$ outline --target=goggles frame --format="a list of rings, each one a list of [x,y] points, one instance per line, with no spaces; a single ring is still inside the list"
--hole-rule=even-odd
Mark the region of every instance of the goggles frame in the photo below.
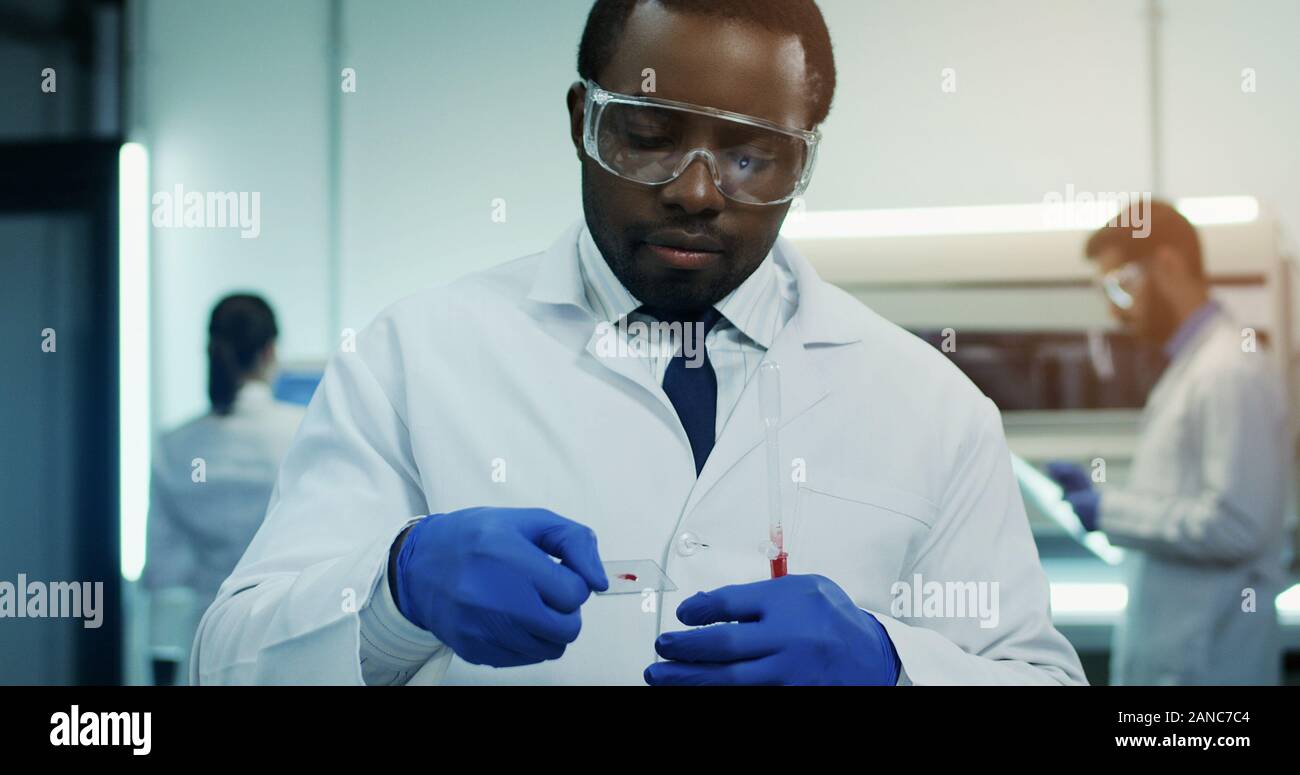
[[[1139,261],[1130,261],[1103,274],[1098,283],[1109,301],[1119,309],[1127,310],[1132,308],[1134,301],[1133,293],[1139,288],[1145,276],[1145,270]]]
[[[704,158],[710,171],[715,187],[727,198],[743,204],[762,206],[784,204],[803,194],[811,179],[821,136],[820,132],[788,127],[761,118],[724,110],[661,98],[622,94],[604,89],[589,78],[581,82],[585,87],[584,122],[583,139],[585,152],[605,170],[622,179],[650,186],[665,185],[677,179],[698,156]],[[596,130],[605,107],[612,104],[664,108],[723,120],[771,131],[801,140],[805,147],[804,166],[791,192],[782,198],[766,202],[752,202],[739,199],[724,191],[717,161],[712,151],[706,148],[695,148],[683,154],[670,177],[658,183],[650,183],[632,178],[612,168],[600,155]]]

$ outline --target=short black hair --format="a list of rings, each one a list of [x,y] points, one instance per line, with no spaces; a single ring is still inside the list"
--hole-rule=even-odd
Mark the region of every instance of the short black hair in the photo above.
[[[796,35],[801,42],[814,106],[813,126],[822,123],[829,113],[836,83],[836,72],[830,35],[820,10],[813,0],[596,0],[589,14],[578,50],[578,71],[580,78],[598,81],[598,75],[613,57],[629,16],[639,3],[653,1],[670,11],[750,22],[774,33]]]
[[[1196,277],[1204,277],[1202,250],[1198,235],[1194,227],[1173,205],[1161,200],[1147,200],[1144,208],[1142,199],[1132,203],[1126,215],[1128,220],[1117,216],[1091,235],[1085,246],[1085,255],[1092,260],[1108,249],[1117,248],[1125,262],[1135,261],[1150,255],[1157,247],[1169,246],[1175,249],[1184,257]]]

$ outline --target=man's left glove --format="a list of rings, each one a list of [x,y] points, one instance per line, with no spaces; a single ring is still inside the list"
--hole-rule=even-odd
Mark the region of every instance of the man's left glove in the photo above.
[[[651,664],[643,674],[649,685],[749,684],[826,684],[895,685],[902,666],[885,628],[870,614],[858,608],[842,589],[825,577],[814,575],[791,575],[775,579],[724,587],[688,597],[677,609],[678,620],[697,629],[664,633],[655,641],[656,652],[667,661]]]
[[[1047,464],[1047,474],[1063,489],[1063,499],[1070,504],[1086,530],[1093,531],[1098,529],[1100,494],[1093,486],[1086,470],[1076,464],[1065,461],[1054,461]]]

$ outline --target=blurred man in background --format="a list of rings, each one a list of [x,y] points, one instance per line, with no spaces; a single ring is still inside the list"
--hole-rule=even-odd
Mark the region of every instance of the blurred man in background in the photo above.
[[[1284,508],[1291,466],[1286,407],[1280,379],[1252,331],[1235,322],[1210,295],[1198,236],[1190,223],[1169,204],[1148,201],[1144,220],[1139,210],[1100,229],[1087,241],[1086,254],[1094,263],[1113,316],[1134,336],[1162,347],[1169,364],[1146,401],[1127,487],[1102,486],[1080,466],[1058,461],[1048,467],[1086,528],[1104,531],[1110,542],[1124,548],[1128,601],[1112,653],[1113,684],[1271,684],[1279,681],[1280,647],[1274,601],[1281,588],[1284,568]],[[1142,231],[1121,223],[1145,225]]]

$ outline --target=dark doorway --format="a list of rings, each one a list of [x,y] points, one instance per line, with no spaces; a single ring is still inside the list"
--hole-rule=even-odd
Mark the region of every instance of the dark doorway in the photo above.
[[[121,681],[123,616],[119,563],[118,428],[118,140],[80,142],[0,144],[0,166],[6,173],[0,192],[0,333],[0,483],[0,582],[55,582],[102,583],[99,627],[87,628],[79,618],[8,618],[0,621],[0,684],[115,684]]]

